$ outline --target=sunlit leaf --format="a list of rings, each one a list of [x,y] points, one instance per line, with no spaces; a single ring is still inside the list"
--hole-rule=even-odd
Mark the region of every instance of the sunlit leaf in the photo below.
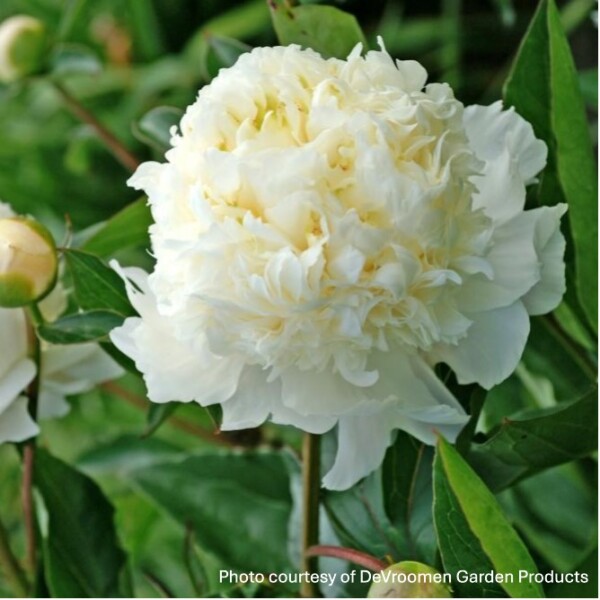
[[[507,578],[503,581],[491,583],[461,583],[455,577],[453,586],[460,597],[501,597],[504,592],[513,597],[544,597],[541,584],[518,578],[522,569],[532,574],[537,573],[537,568],[526,547],[506,518],[494,496],[460,455],[448,442],[441,437],[438,442],[434,464],[434,519],[439,546],[445,571],[454,575],[462,569],[470,573],[487,573],[492,571],[503,574],[512,574],[512,578]]]
[[[281,45],[298,44],[304,47],[311,48],[326,57],[346,58],[355,46],[359,43],[363,44],[363,48],[367,47],[366,39],[355,17],[352,15],[332,6],[306,5],[290,7],[284,0],[278,0],[270,3],[271,15],[277,36]]]

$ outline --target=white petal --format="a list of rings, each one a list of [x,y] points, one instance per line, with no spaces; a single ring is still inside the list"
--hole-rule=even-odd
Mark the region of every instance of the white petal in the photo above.
[[[92,343],[67,346],[53,346],[44,351],[42,362],[42,373],[43,381],[51,382],[56,390],[63,390],[64,395],[84,392],[90,390],[98,383],[114,379],[124,374],[124,370],[97,345]]]
[[[539,281],[541,276],[540,265],[534,242],[537,218],[535,211],[525,211],[496,228],[492,240],[493,245],[487,257],[486,257],[493,269],[493,279],[489,280],[485,275],[479,274],[472,277],[461,287],[458,297],[458,305],[461,312],[478,312],[510,305],[522,297]]]
[[[238,387],[234,395],[222,404],[222,418],[221,429],[225,431],[250,428],[259,426],[268,418],[273,404],[280,400],[280,382],[268,383],[266,372],[258,367],[246,367],[241,374]]]
[[[394,428],[394,423],[390,421],[386,410],[382,410],[374,415],[344,416],[339,419],[338,431],[337,454],[333,465],[322,481],[324,487],[333,490],[346,490],[374,470],[379,467],[385,455],[385,451],[392,441],[392,432]]]
[[[141,316],[126,319],[123,325],[110,332],[110,338],[118,348],[132,358],[143,375],[147,386],[149,400],[160,403],[174,401],[188,402],[193,401],[206,405],[223,402],[232,396],[236,390],[243,365],[242,360],[216,357],[205,348],[200,349],[192,348],[178,340],[173,333],[173,325],[171,321],[158,313],[155,300],[147,284],[147,274],[138,269],[132,270],[127,269],[120,272],[133,281],[135,285],[146,293],[136,290],[130,282],[126,280],[128,294]]]
[[[516,165],[523,182],[527,184],[545,167],[547,155],[547,148],[544,142],[536,138],[531,124],[516,113],[513,107],[506,110],[502,110],[502,102],[499,101],[489,106],[472,105],[465,108],[464,115],[464,122],[468,138],[471,145],[480,159],[488,161],[495,160],[502,154],[504,149],[508,149]]]
[[[452,368],[460,384],[478,383],[483,387],[488,389],[506,379],[515,369],[522,355],[530,329],[528,314],[521,302],[515,302],[512,306],[467,315],[473,322],[466,337],[455,346],[441,345],[436,348],[434,353],[438,360],[445,362]]]
[[[534,315],[546,314],[558,306],[566,289],[564,255],[566,243],[560,229],[560,219],[567,209],[566,205],[561,204],[553,207],[542,207],[528,212],[537,217],[534,242],[539,261],[541,265],[541,279],[523,298],[523,302],[529,314]]]
[[[28,358],[24,358],[15,364],[9,372],[0,379],[0,413],[8,408],[14,400],[26,387],[34,378],[36,371],[35,363]]]
[[[326,371],[319,372],[305,371],[292,367],[283,372],[281,376],[282,384],[282,397],[283,405],[302,415],[333,415],[342,414],[367,401],[366,388],[359,388],[346,381],[341,375]]]
[[[403,429],[429,445],[435,443],[436,432],[441,433],[453,441],[469,418],[461,406],[420,356],[389,352],[378,354],[377,365],[381,378],[370,393],[383,399],[361,405],[350,414],[340,416],[338,428],[338,449],[334,465],[322,481],[326,488],[339,490],[346,489],[367,475],[381,464],[387,448],[392,441],[394,429]]]
[[[468,106],[464,112],[464,123],[469,141],[478,158],[485,161],[483,175],[472,179],[480,191],[474,198],[474,208],[484,208],[486,214],[499,223],[506,221],[522,210],[525,198],[525,186],[533,181],[535,177],[545,165],[547,156],[547,148],[544,142],[536,139],[531,125],[516,113],[514,109],[502,110],[502,102],[497,102],[490,106]]]
[[[27,356],[27,335],[25,315],[23,309],[10,309],[0,308],[0,346],[2,350],[0,353],[0,380],[21,360]]]
[[[16,443],[24,441],[38,434],[40,430],[38,426],[29,414],[27,407],[27,398],[23,397],[19,397],[5,410],[0,413],[0,443],[9,442],[14,442]]]
[[[45,381],[43,386],[40,392],[38,404],[38,419],[43,420],[60,418],[69,413],[70,405],[66,400],[64,390],[60,386],[56,386],[51,382]]]

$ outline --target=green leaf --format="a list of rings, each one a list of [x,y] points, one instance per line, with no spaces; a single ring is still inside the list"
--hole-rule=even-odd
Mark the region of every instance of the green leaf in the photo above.
[[[151,403],[150,404],[147,415],[146,427],[141,437],[150,437],[174,412],[182,404],[178,402],[169,402],[161,404]]]
[[[543,175],[540,190],[540,201],[544,204],[554,204],[565,199],[569,205],[569,222],[575,250],[576,284],[580,302],[591,325],[597,330],[597,271],[597,200],[598,196],[596,168],[579,81],[567,39],[561,26],[559,13],[553,0],[542,0],[521,46],[505,87],[505,101],[533,125],[536,135],[545,140],[549,148],[548,165]]]
[[[541,585],[527,580],[519,581],[519,572],[524,570],[532,574],[537,573],[537,568],[527,549],[506,518],[494,496],[460,455],[445,439],[439,438],[434,463],[434,516],[440,551],[445,570],[453,575],[454,585],[459,596],[491,597],[499,595],[498,586],[512,597],[544,597]],[[484,573],[492,570],[500,574],[514,575],[494,584],[464,584],[457,581],[456,574],[461,568],[471,573]]]
[[[75,297],[79,306],[84,310],[103,309],[113,311],[124,316],[130,316],[136,314],[127,296],[124,282],[119,275],[99,258],[91,254],[75,250],[65,250],[64,255],[73,279]]]
[[[531,331],[523,357],[523,361],[529,371],[548,378],[553,385],[556,397],[559,401],[570,400],[583,395],[595,386],[596,377],[596,369],[584,359],[585,353],[578,352],[565,338],[564,334],[553,319],[548,316],[531,318]]]
[[[129,479],[144,493],[184,526],[189,524],[193,527],[196,540],[200,547],[210,552],[232,568],[244,571],[280,572],[292,569],[288,558],[286,545],[288,521],[291,513],[291,496],[288,475],[283,455],[275,452],[223,452],[189,457],[183,460],[154,465],[129,472]]]
[[[154,148],[163,155],[171,146],[171,128],[178,125],[183,115],[183,111],[179,108],[163,106],[159,106],[152,109],[143,115],[133,126],[133,132],[138,139],[143,142]]]
[[[136,246],[147,248],[150,244],[148,230],[153,221],[146,198],[140,198],[117,213],[100,227],[83,245],[81,250],[94,254],[105,259],[110,257],[120,250]]]
[[[123,323],[123,316],[113,312],[102,310],[93,310],[93,311],[77,313],[65,316],[51,323],[46,323],[38,327],[38,333],[42,339],[53,344],[74,344],[100,340],[106,337],[111,330]]]
[[[400,554],[405,560],[418,560],[428,563],[434,562],[436,547],[432,510],[432,486],[431,469],[433,454],[431,449],[404,432],[399,431],[395,443],[387,450],[382,469],[382,479],[385,510],[393,526],[398,532],[397,536]]]
[[[80,44],[72,44],[60,44],[54,51],[50,60],[53,74],[57,75],[74,74],[86,74],[93,75],[99,73],[102,69],[102,64],[94,51],[88,47]]]
[[[579,73],[579,80],[582,93],[584,99],[589,108],[598,111],[598,70],[596,68],[586,70]]]
[[[232,66],[238,59],[243,54],[250,51],[251,47],[246,44],[235,39],[223,36],[206,33],[206,44],[204,47],[203,58],[205,77],[209,80],[216,76],[221,68],[227,68]]]
[[[542,470],[586,456],[597,448],[598,426],[597,390],[595,389],[581,399],[566,406],[562,403],[553,408],[537,411],[540,416],[519,420],[506,420],[489,440],[482,444],[474,445],[469,456],[469,461],[480,475],[493,490],[498,491]]]
[[[291,7],[284,1],[278,0],[270,3],[272,22],[279,41],[282,45],[297,44],[315,50],[325,57],[346,58],[358,42],[363,44],[363,48],[367,48],[366,39],[355,17],[350,14],[331,6],[306,5]]]
[[[43,450],[39,448],[36,453],[35,484],[43,499],[48,515],[48,530],[44,542],[44,568],[48,586],[53,597],[127,597],[133,594],[126,584],[126,557],[119,544],[114,525],[114,510],[100,489],[92,480]]]
[[[559,572],[573,572],[584,558],[587,551],[597,540],[597,524],[596,485],[586,482],[576,462],[548,470],[524,481],[503,492],[499,497],[499,501],[506,511],[515,527],[519,531],[529,546],[553,569]]]

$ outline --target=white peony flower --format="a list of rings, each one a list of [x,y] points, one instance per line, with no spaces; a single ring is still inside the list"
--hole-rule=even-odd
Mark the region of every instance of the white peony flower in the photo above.
[[[25,310],[21,308],[0,308],[0,442],[21,442],[39,433],[39,428],[28,412],[26,396],[22,395],[37,373],[35,363],[28,357],[28,336]],[[67,346],[54,346],[42,342],[41,355],[41,385],[38,403],[38,415],[41,419],[62,416],[69,410],[64,396],[89,391],[95,384],[118,377],[123,374],[123,370],[95,344],[90,343]],[[44,317],[49,321],[56,319],[66,309],[66,294],[60,283],[39,305]],[[13,216],[14,214],[8,205],[0,203],[0,218]]]
[[[223,405],[223,430],[256,427],[268,419],[318,434],[337,427],[338,457],[322,482],[330,489],[345,489],[379,466],[396,429],[402,429],[429,444],[438,431],[453,441],[469,417],[432,370],[438,361],[451,365],[461,383],[477,382],[488,389],[504,379],[516,368],[528,336],[530,316],[554,309],[564,292],[563,238],[558,228],[564,205],[524,211],[525,187],[545,165],[546,148],[520,116],[498,104],[464,109],[447,84],[426,84],[426,71],[416,61],[393,61],[384,49],[361,56],[358,46],[346,60],[324,59],[313,51],[290,47],[256,48],[206,86],[184,116],[165,163],[144,163],[128,183],[148,194],[155,223],[150,230],[156,267],[150,276],[138,269],[120,269],[140,318],[130,318],[110,335],[116,345],[137,362],[153,402],[184,401]]]

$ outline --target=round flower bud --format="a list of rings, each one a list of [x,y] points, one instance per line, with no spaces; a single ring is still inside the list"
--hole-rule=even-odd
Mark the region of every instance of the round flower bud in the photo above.
[[[9,308],[23,306],[42,299],[54,286],[57,276],[58,262],[55,243],[49,231],[39,223],[27,217],[11,217],[0,219],[0,306]]]
[[[44,24],[37,19],[24,15],[17,15],[7,19],[0,24],[0,81],[7,83],[13,82],[39,71],[45,56],[47,41],[47,34]]]
[[[393,565],[373,577],[373,582],[368,593],[368,598],[452,598],[451,590],[449,586],[443,582],[443,576],[435,569],[425,564],[413,561],[404,561]]]

